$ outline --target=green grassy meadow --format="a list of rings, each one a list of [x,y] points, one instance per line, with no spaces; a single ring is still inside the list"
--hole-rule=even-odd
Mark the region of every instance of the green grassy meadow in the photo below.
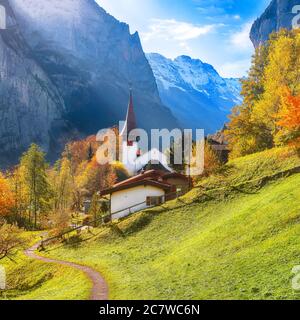
[[[62,300],[67,299],[76,300],[89,299],[91,284],[84,274],[79,271],[69,267],[45,263],[29,259],[21,251],[13,257],[13,261],[6,259],[0,261],[0,264],[5,267],[7,278],[7,290],[3,291],[0,291],[0,300]],[[39,233],[30,233],[28,232],[23,234],[32,244],[40,240]]]
[[[106,228],[94,230],[94,237],[82,243],[52,248],[48,255],[89,265],[100,271],[108,281],[111,299],[300,299],[300,294],[292,289],[292,268],[300,263],[300,174],[288,174],[287,171],[300,165],[299,158],[287,149],[274,150],[229,162],[224,172],[200,182],[189,194],[160,208],[145,211]],[[277,177],[273,176],[280,173],[285,173]],[[244,183],[250,180],[254,183]]]
[[[82,236],[82,242],[72,241],[66,246],[58,243],[47,247],[47,251],[42,254],[57,259],[71,261],[90,266],[102,273],[109,285],[110,299],[274,299],[300,299],[300,293],[292,289],[292,268],[300,263],[300,174],[296,169],[300,167],[300,158],[291,150],[287,148],[272,150],[231,161],[213,176],[197,181],[194,189],[182,198],[170,202],[162,206],[139,213],[121,221],[93,231]],[[47,300],[85,300],[90,296],[91,284],[84,274],[69,267],[30,260],[20,251],[12,261],[6,259],[0,262],[6,267],[8,290],[0,292],[0,299]],[[40,233],[24,233],[32,243],[39,240]]]

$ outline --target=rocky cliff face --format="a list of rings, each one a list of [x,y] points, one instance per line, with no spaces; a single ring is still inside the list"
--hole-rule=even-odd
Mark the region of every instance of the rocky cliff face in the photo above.
[[[176,122],[168,109],[164,107],[161,103],[152,71],[142,49],[138,33],[131,35],[127,24],[121,23],[107,13],[92,0],[43,0],[39,1],[25,0],[10,0],[12,6],[24,33],[24,37],[33,51],[37,59],[60,91],[65,101],[69,119],[80,130],[89,134],[93,133],[101,128],[114,124],[125,117],[128,99],[129,83],[133,85],[139,125],[147,129],[155,127],[172,127]],[[154,119],[159,112],[161,119]]]
[[[108,14],[92,0],[0,0],[0,4],[6,6],[9,13],[9,25],[7,30],[1,31],[0,37],[1,97],[0,112],[1,116],[0,131],[1,146],[5,151],[5,157],[10,158],[13,153],[15,157],[33,141],[38,142],[47,151],[58,150],[62,144],[59,140],[75,131],[82,135],[96,133],[99,129],[113,125],[125,118],[128,99],[129,83],[133,86],[139,125],[145,129],[156,128],[171,128],[178,125],[171,112],[161,102],[152,70],[143,52],[138,34],[130,34],[128,25],[120,22]]]
[[[41,67],[36,63],[31,50],[23,37],[13,12],[9,4],[6,0],[0,0],[0,4],[6,8],[7,18],[7,30],[0,30],[0,143],[1,150],[0,157],[1,166],[4,166],[14,162],[30,143],[35,142],[40,144],[45,150],[50,151],[51,147],[55,145],[56,133],[66,128],[66,124],[62,117],[65,109],[64,101],[62,100],[58,91]]]
[[[261,17],[257,19],[253,25],[251,30],[250,37],[255,47],[257,47],[261,44],[268,40],[269,36],[272,32],[276,32],[283,28],[291,29],[293,18],[297,15],[293,11],[293,7],[300,4],[299,0],[272,0],[272,1],[266,10]]]
[[[228,120],[228,116],[233,106],[241,103],[242,99],[240,95],[241,85],[238,79],[223,79],[212,66],[197,59],[193,59],[187,56],[180,56],[174,60],[168,59],[156,53],[147,55],[155,75],[162,101],[171,108],[173,113],[179,120],[182,127],[196,129],[205,129],[207,133],[212,133],[221,128]]]

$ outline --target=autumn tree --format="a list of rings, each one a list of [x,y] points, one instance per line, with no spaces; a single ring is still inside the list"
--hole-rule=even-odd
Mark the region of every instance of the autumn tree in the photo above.
[[[272,136],[267,132],[264,124],[260,122],[255,121],[252,116],[252,112],[255,105],[262,97],[265,91],[263,79],[265,70],[267,64],[269,51],[269,45],[257,48],[253,57],[251,67],[247,78],[242,80],[242,89],[241,94],[243,97],[243,101],[242,105],[234,107],[232,113],[230,116],[230,120],[225,131],[226,140],[228,141],[231,152],[230,157],[233,158],[263,150],[271,146],[272,144]]]
[[[283,93],[282,91],[284,87],[292,86],[297,80],[293,71],[298,68],[294,54],[294,49],[300,54],[300,46],[297,48],[294,47],[296,35],[294,33],[283,30],[276,34],[274,34],[269,41],[269,52],[267,64],[265,68],[263,79],[264,88],[264,92],[260,100],[255,103],[252,112],[252,118],[255,123],[263,123],[268,131],[272,136],[274,141],[277,134],[280,129],[278,125],[279,115],[283,107],[281,98]]]
[[[21,159],[21,165],[24,171],[25,185],[25,190],[28,201],[29,219],[30,224],[33,217],[33,223],[35,230],[37,227],[38,219],[38,215],[47,212],[50,208],[50,202],[52,193],[47,178],[46,170],[48,166],[45,160],[45,155],[37,145],[32,144],[28,151],[24,153]]]
[[[96,153],[99,146],[98,142],[96,140],[96,136],[90,136],[85,139],[68,143],[62,156],[70,160],[72,165],[72,170],[75,172],[80,165],[85,161],[91,161],[93,157]]]
[[[98,221],[101,216],[101,207],[99,201],[99,196],[96,194],[94,194],[92,198],[90,208],[89,210],[89,214],[92,218],[94,222],[94,227],[96,227],[99,225],[99,221]]]
[[[231,153],[231,158],[242,156],[274,147],[281,141],[282,129],[280,122],[286,103],[282,98],[287,87],[295,97],[300,91],[300,30],[295,30],[291,31],[285,30],[281,30],[280,32],[272,34],[267,44],[257,49],[248,78],[242,81],[242,94],[244,98],[243,104],[233,109],[226,135]]]
[[[48,224],[51,228],[51,236],[57,236],[71,229],[70,228],[70,227],[72,219],[70,212],[67,210],[61,210],[53,212],[49,215],[49,224]]]
[[[282,111],[279,115],[279,119],[278,124],[282,129],[280,134],[278,134],[278,140],[284,143],[289,143],[297,147],[297,149],[300,149],[300,95],[293,96],[290,90],[286,88],[284,93],[282,97],[282,102],[283,106]]]
[[[65,210],[70,208],[72,204],[73,199],[74,183],[74,178],[72,172],[71,162],[68,158],[64,157],[61,160],[57,161],[53,169],[49,173],[50,180],[53,191],[53,210]]]
[[[12,212],[13,207],[15,203],[15,199],[12,191],[9,184],[8,180],[0,173],[0,216],[6,216]]]
[[[26,243],[23,237],[22,238],[22,233],[21,229],[17,228],[16,226],[5,223],[4,223],[0,221],[0,260],[7,258],[12,259],[12,258],[18,250],[22,249],[25,247]]]
[[[219,169],[221,165],[221,161],[219,157],[212,147],[208,142],[205,143],[204,152],[204,175],[209,175],[213,173],[218,169]]]
[[[12,218],[10,221],[14,223],[16,223],[21,227],[25,227],[26,223],[26,210],[28,205],[27,200],[25,186],[25,179],[24,168],[20,165],[18,165],[10,172],[9,179],[10,186],[13,194],[14,199],[13,214]]]
[[[264,123],[253,120],[252,109],[245,105],[233,108],[232,113],[230,117],[230,123],[228,124],[228,128],[225,132],[226,139],[229,144],[230,154],[230,158],[234,158],[257,152],[262,151],[273,146],[273,137],[272,135]]]
[[[110,164],[103,165],[99,165],[97,161],[96,157],[94,157],[91,162],[88,163],[84,172],[85,183],[85,187],[89,196],[91,196],[96,193],[110,187],[114,185],[117,179],[116,173],[113,168]]]

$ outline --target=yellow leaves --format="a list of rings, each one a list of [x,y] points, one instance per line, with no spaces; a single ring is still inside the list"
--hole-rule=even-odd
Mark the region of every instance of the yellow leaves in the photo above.
[[[216,153],[208,143],[206,143],[205,145],[205,149],[204,158],[205,156],[204,163],[204,174],[207,175],[211,174],[221,166],[221,162],[217,154]]]
[[[0,216],[4,216],[10,213],[10,211],[14,205],[14,199],[12,191],[7,180],[7,178],[6,180],[0,172]]]
[[[282,30],[271,36],[269,43],[265,46],[263,50],[257,50],[253,62],[248,79],[244,80],[242,93],[244,96],[244,101],[243,105],[233,112],[227,134],[230,148],[232,152],[231,156],[241,156],[273,147],[276,144],[284,144],[293,141],[299,140],[299,97],[296,96],[300,94],[300,31],[295,31]]]

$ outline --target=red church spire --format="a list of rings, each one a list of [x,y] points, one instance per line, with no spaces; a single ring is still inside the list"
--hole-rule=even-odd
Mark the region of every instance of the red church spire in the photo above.
[[[125,124],[121,134],[121,136],[124,136],[126,131],[128,143],[129,142],[132,142],[132,140],[129,135],[131,131],[137,128],[136,118],[134,110],[133,98],[132,89],[130,89],[130,95],[127,113]]]
[[[126,121],[127,125],[127,129],[128,133],[133,130],[137,128],[136,119],[135,113],[134,110],[133,98],[132,89],[130,89],[130,96],[127,115]]]

